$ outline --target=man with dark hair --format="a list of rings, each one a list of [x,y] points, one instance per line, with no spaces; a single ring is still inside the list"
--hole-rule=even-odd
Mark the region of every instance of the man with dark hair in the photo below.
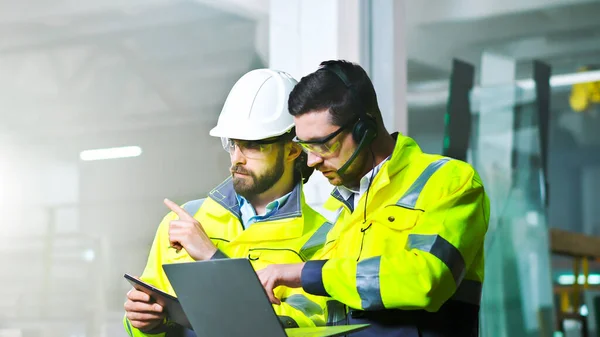
[[[231,162],[230,177],[212,190],[206,198],[188,202],[181,207],[169,200],[164,201],[170,211],[159,225],[141,279],[172,295],[174,291],[162,267],[163,264],[177,263],[226,258],[248,258],[257,270],[271,263],[286,263],[306,261],[323,246],[326,233],[333,226],[323,217],[306,204],[302,190],[303,183],[307,181],[313,170],[306,165],[306,154],[292,140],[294,136],[294,123],[287,110],[288,95],[297,82],[286,73],[267,69],[257,69],[246,74],[238,80],[230,92],[222,110],[216,127],[210,131],[211,136],[220,137],[224,148],[229,154]],[[163,307],[144,292],[132,289],[128,292],[125,307],[124,327],[131,337],[163,337],[194,336],[192,332],[169,321]],[[311,297],[298,289],[279,287],[274,295],[284,303],[274,308],[284,327],[324,325],[326,313]],[[238,300],[225,297],[224,301]],[[223,317],[224,321],[236,317]],[[211,289],[199,289],[200,293]],[[325,300],[317,296],[316,301]]]
[[[397,133],[389,134],[384,126],[372,83],[364,70],[358,65],[343,61],[327,61],[316,71],[303,78],[290,94],[288,107],[296,125],[297,141],[308,155],[308,165],[322,172],[335,187],[324,207],[338,211],[338,217],[322,251],[306,263],[271,265],[257,273],[273,303],[280,303],[273,295],[273,288],[278,286],[301,287],[309,293],[333,298],[328,304],[330,324],[337,324],[341,319],[350,324],[370,323],[372,327],[351,336],[447,336],[476,337],[478,333],[479,304],[484,276],[483,246],[489,218],[489,202],[478,174],[469,164],[437,155],[425,154],[411,138]]]

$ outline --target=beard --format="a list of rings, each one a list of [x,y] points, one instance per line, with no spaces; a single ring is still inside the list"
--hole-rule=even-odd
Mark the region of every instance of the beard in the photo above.
[[[281,178],[284,172],[284,162],[283,157],[284,151],[280,151],[276,159],[275,165],[271,166],[263,173],[259,175],[240,166],[235,166],[231,167],[233,186],[236,193],[247,199],[265,192],[275,185]],[[233,174],[238,173],[248,175],[244,177],[240,177]]]

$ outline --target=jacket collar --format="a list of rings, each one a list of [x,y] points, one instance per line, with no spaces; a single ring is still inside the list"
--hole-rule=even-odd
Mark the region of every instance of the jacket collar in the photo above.
[[[209,193],[209,197],[229,211],[239,219],[241,219],[241,213],[238,198],[233,186],[232,177],[230,176],[224,181]],[[302,199],[302,183],[298,183],[294,188],[285,203],[275,212],[268,218],[262,221],[268,221],[285,219],[298,217],[302,216],[302,209],[301,205]]]
[[[374,193],[390,183],[390,179],[407,166],[414,157],[422,154],[421,149],[413,139],[397,132],[391,135],[397,140],[391,156],[381,167],[379,171],[373,179],[371,186],[371,193]],[[324,206],[327,209],[334,210],[339,208],[340,203],[351,211],[353,210],[353,205],[343,198],[337,188],[334,188],[331,194],[331,198],[327,200]]]

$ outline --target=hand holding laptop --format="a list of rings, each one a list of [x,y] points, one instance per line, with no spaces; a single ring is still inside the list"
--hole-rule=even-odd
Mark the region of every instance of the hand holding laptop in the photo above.
[[[170,222],[169,231],[169,239],[172,247],[178,250],[184,248],[191,257],[196,261],[207,260],[211,258],[215,253],[217,249],[208,236],[199,222],[178,205],[166,198],[164,202],[166,206],[178,216],[178,220],[174,220]]]

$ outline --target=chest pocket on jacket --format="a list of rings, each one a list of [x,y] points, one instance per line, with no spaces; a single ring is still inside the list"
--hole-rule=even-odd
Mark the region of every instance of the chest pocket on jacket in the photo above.
[[[383,253],[396,251],[404,248],[409,234],[416,225],[422,215],[422,211],[407,208],[392,204],[385,207],[378,212],[373,218],[371,227],[365,234],[370,237],[373,244],[369,249],[371,251],[369,255],[378,255]]]
[[[407,208],[393,204],[385,207],[372,219],[378,224],[380,224],[392,230],[401,231],[412,229],[417,223],[423,211],[419,210]]]

